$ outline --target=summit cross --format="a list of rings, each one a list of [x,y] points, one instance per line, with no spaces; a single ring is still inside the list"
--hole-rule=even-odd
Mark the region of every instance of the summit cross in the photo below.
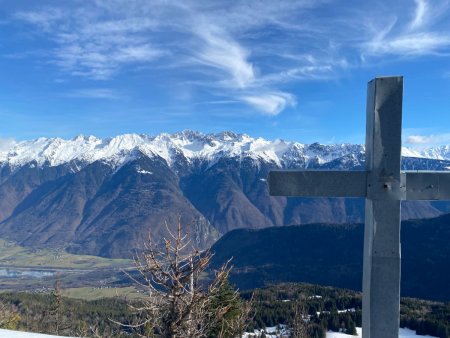
[[[400,241],[401,200],[450,200],[450,172],[401,171],[401,138],[403,77],[379,77],[369,82],[367,96],[366,121],[366,150],[365,171],[333,171],[305,170],[301,171],[279,170],[270,172],[268,182],[271,196],[337,197],[354,197],[365,198],[365,227],[364,236],[362,338],[399,338],[400,310],[401,249]]]

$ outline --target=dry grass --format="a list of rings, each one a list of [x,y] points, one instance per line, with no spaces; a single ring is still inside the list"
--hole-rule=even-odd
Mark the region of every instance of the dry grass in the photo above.
[[[132,261],[125,259],[111,259],[94,256],[84,255],[78,255],[70,254],[62,250],[38,249],[23,247],[0,239],[0,266],[24,267],[39,268],[61,268],[84,269],[90,269],[110,267],[115,268],[128,267],[132,265]]]

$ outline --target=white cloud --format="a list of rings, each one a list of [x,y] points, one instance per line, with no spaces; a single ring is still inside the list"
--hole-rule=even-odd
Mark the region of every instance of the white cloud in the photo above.
[[[38,11],[20,12],[16,13],[15,18],[38,26],[40,28],[48,32],[52,26],[66,16],[66,13],[62,10],[58,8],[48,8],[43,11]]]
[[[412,144],[426,144],[430,138],[429,136],[416,135],[412,135],[407,137],[407,143]]]
[[[12,138],[1,138],[0,136],[0,152],[4,152],[10,150],[17,142]]]
[[[443,133],[441,134],[421,135],[417,134],[415,135],[411,135],[407,137],[406,142],[407,143],[414,146],[431,146],[446,145],[450,144],[450,133]]]
[[[272,116],[278,115],[282,111],[287,107],[285,106],[291,106],[295,105],[295,97],[289,93],[277,92],[268,93],[257,95],[250,95],[241,97],[241,100],[261,111],[265,114]]]

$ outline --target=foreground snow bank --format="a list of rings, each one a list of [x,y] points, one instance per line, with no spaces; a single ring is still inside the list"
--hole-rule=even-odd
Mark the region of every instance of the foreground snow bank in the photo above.
[[[417,332],[412,330],[400,328],[399,334],[399,338],[415,338],[420,337],[437,338],[428,335],[424,336],[415,334]],[[357,336],[347,335],[342,333],[328,332],[327,331],[326,338],[347,338],[354,337],[354,338]],[[361,328],[357,328],[358,338],[362,337]]]
[[[8,330],[0,329],[0,338],[55,338],[57,337],[62,338],[61,336],[47,335],[45,334],[31,333],[16,331],[12,331]],[[69,338],[71,337],[67,337],[65,338]]]
[[[6,330],[0,329],[0,338],[54,338],[58,337],[61,338],[61,336],[48,335],[44,334],[32,333],[23,332]],[[407,329],[402,329],[401,327],[400,331],[399,338],[413,338],[422,337],[435,338],[437,337],[416,335],[415,331]],[[326,338],[346,338],[357,337],[355,336],[347,335],[342,333],[328,332],[327,331]],[[277,337],[276,334],[271,335],[272,332],[275,331],[275,327],[273,328],[268,328],[269,330],[265,329],[270,333],[265,337]],[[361,332],[361,328],[357,328],[358,338],[362,336]],[[246,333],[242,337],[254,337],[254,335]],[[70,338],[69,336],[65,338]]]

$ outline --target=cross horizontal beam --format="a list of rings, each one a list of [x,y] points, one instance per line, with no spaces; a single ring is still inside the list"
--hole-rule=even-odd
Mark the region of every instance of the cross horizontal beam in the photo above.
[[[326,197],[359,197],[363,198],[367,197],[367,181],[368,173],[365,171],[339,171],[317,170],[306,170],[302,171],[294,170],[277,170],[269,172],[269,192],[271,196]],[[407,171],[401,173],[401,188],[403,192],[401,198],[403,200],[450,200],[450,172],[435,172]],[[386,189],[390,189],[390,184],[386,184]],[[385,182],[378,182],[382,187]]]
[[[450,172],[422,172],[406,172],[402,173],[404,182],[406,186],[406,200],[450,200]]]

